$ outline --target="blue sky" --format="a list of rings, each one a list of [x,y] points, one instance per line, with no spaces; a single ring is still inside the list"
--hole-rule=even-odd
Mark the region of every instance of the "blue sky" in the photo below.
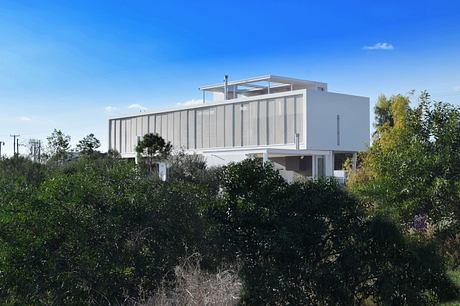
[[[12,153],[11,133],[20,134],[23,142],[28,138],[45,138],[56,127],[71,135],[74,143],[92,131],[102,142],[104,151],[107,146],[107,119],[113,115],[140,112],[133,105],[153,109],[167,107],[202,97],[197,89],[200,85],[220,82],[226,73],[233,79],[269,74],[288,76],[328,82],[330,91],[370,96],[372,105],[379,94],[407,93],[412,89],[430,91],[435,99],[460,105],[460,1],[163,1],[18,1],[0,0],[0,141],[6,141],[6,152]]]

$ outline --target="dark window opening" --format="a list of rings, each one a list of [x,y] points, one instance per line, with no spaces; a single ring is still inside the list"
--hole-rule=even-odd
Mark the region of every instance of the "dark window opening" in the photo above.
[[[347,159],[352,159],[353,155],[352,153],[335,153],[334,156],[334,170],[344,170],[343,168],[344,164]]]

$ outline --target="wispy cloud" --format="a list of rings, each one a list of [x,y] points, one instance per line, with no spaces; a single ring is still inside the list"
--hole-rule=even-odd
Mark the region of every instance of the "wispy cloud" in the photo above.
[[[390,43],[384,42],[380,42],[378,43],[373,44],[375,45],[365,46],[364,45],[363,49],[368,50],[394,50],[394,46]]]
[[[20,118],[19,116],[19,120],[25,122],[30,122],[32,119],[29,117],[25,116],[21,116]]]
[[[147,108],[140,104],[135,103],[137,104],[132,104],[127,107],[130,109],[138,109],[139,111],[143,111],[147,109]]]
[[[192,100],[188,100],[183,102],[177,103],[178,106],[185,106],[196,105],[203,104],[203,100],[201,99],[190,99]]]
[[[106,106],[104,109],[104,110],[106,114],[110,114],[114,113],[117,109],[117,107],[111,106]]]
[[[460,85],[456,86],[454,86],[453,89],[454,92],[460,92]]]

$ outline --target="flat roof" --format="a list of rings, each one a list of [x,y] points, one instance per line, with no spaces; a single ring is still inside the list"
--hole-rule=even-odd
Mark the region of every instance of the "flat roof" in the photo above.
[[[315,87],[319,86],[321,87],[325,87],[328,85],[326,83],[322,82],[313,81],[293,78],[273,75],[267,75],[263,76],[255,77],[239,80],[233,81],[227,81],[227,86],[239,86],[251,88],[260,89],[271,87],[292,86],[304,88]],[[212,85],[206,85],[198,88],[202,91],[219,92],[224,92],[225,88],[224,82]],[[269,84],[260,84],[264,82],[271,83]]]

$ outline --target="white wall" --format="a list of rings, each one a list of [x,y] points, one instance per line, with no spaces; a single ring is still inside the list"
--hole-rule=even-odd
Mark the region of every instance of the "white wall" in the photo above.
[[[138,138],[149,132],[161,135],[165,140],[170,141],[175,148],[194,149],[252,147],[272,145],[295,145],[295,132],[299,133],[301,144],[304,136],[304,91],[293,91],[241,99],[228,100],[226,103],[208,104],[190,107],[184,107],[172,110],[155,113],[144,113],[134,116],[115,118],[109,120],[109,129],[110,149],[114,149],[122,154],[134,154]]]
[[[307,150],[314,150],[354,151],[363,151],[369,143],[370,138],[369,117],[369,98],[335,93],[311,90],[307,90]],[[338,145],[337,138],[337,115],[339,115],[339,119],[340,140]]]
[[[249,157],[246,154],[242,153],[238,153],[230,154],[232,153],[224,154],[220,153],[212,154],[206,153],[202,155],[206,158],[205,159],[208,167],[217,166],[224,166],[232,162],[240,162]]]

